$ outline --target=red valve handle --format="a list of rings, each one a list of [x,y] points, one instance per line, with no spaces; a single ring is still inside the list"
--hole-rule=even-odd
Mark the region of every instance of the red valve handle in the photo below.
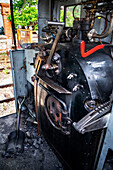
[[[104,44],[98,45],[95,47],[91,49],[85,53],[85,43],[86,42],[82,41],[80,46],[81,52],[81,56],[84,58],[90,55],[100,49],[104,48],[105,45]]]

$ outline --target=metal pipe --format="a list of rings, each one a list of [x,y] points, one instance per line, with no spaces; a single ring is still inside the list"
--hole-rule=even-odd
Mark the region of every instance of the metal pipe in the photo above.
[[[64,26],[64,22],[58,22],[50,21],[46,21],[46,24],[49,25],[60,26]]]
[[[44,37],[40,36],[40,39],[44,41],[48,41],[49,40],[54,39],[53,36]]]
[[[59,40],[61,36],[63,30],[63,26],[60,26],[58,32],[56,36],[56,39],[55,39],[50,52],[47,62],[47,67],[48,69],[51,62],[51,60],[55,51]]]
[[[100,35],[95,33],[92,35],[92,38],[101,38],[99,39],[107,37],[113,30],[113,13],[112,11],[110,23],[108,31],[104,34]]]
[[[10,5],[11,13],[12,23],[12,27],[13,37],[15,48],[16,51],[16,43],[15,30],[14,20],[13,9],[13,5],[12,0],[10,0]]]
[[[53,13],[54,5],[54,1],[52,0],[50,2],[50,16],[51,22],[53,19]]]

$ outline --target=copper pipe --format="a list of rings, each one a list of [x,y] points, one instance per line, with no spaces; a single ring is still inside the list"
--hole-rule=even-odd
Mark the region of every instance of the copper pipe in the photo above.
[[[92,38],[99,38],[99,39],[107,37],[112,31],[113,29],[113,13],[112,11],[110,23],[108,30],[105,34],[100,35],[95,33],[92,35]]]
[[[107,14],[106,16],[105,23],[105,27],[101,34],[102,36],[104,34],[107,28],[107,20],[108,22],[107,18]]]

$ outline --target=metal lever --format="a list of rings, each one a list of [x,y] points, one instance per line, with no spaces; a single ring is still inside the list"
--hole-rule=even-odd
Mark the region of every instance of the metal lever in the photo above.
[[[107,125],[110,115],[110,113],[106,114],[106,113],[110,111],[111,107],[111,102],[109,102],[111,101],[107,102],[99,106],[93,110],[79,121],[80,122],[75,122],[74,121],[73,126],[75,129],[76,130],[80,133],[84,134],[84,133],[92,131],[99,129],[101,129],[107,127]]]
[[[50,21],[46,21],[47,26],[48,25],[57,26],[64,26],[64,22],[60,22]]]
[[[61,27],[60,25],[59,28],[59,29],[53,44],[48,58],[47,62],[44,66],[46,70],[49,69],[51,61],[51,60],[56,49],[57,45],[62,33],[64,25],[64,22]]]

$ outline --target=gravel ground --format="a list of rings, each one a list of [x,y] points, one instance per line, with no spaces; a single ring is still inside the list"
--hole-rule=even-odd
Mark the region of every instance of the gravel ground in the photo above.
[[[16,112],[15,105],[15,101],[12,101],[8,102],[0,103],[0,170],[64,170],[64,169],[62,165],[56,156],[47,143],[43,137],[43,136],[38,135],[38,131],[37,124],[33,123],[34,119],[29,115],[27,110],[23,112],[22,113],[21,117],[22,117],[21,121],[21,125],[20,129],[25,132],[24,152],[22,153],[7,155],[5,151],[6,149],[8,137],[9,134],[16,129],[16,114],[13,114]],[[7,74],[3,71],[4,70],[0,71],[0,85],[9,84],[7,83],[12,83],[12,76],[11,71],[12,70],[8,69]],[[14,96],[13,89],[13,87],[10,87],[6,88],[0,88],[0,100]],[[0,69],[4,68],[11,68],[10,62],[10,58],[8,55],[4,54],[0,56]]]
[[[20,154],[12,154],[10,157],[9,155],[3,156],[5,155],[5,151],[7,140],[9,133],[15,130],[16,120],[16,114],[13,114],[0,119],[0,137],[1,135],[0,142],[0,170],[64,170],[63,166],[62,165],[51,149],[48,145],[43,136],[38,135],[38,132],[37,125],[33,123],[34,120],[27,114],[24,112],[23,114],[22,112],[21,127],[21,131],[22,129],[25,133],[25,139],[24,148],[24,152]]]
[[[9,101],[11,102],[6,103],[8,102],[0,103],[0,117],[8,115],[16,112],[15,105],[15,101]]]

